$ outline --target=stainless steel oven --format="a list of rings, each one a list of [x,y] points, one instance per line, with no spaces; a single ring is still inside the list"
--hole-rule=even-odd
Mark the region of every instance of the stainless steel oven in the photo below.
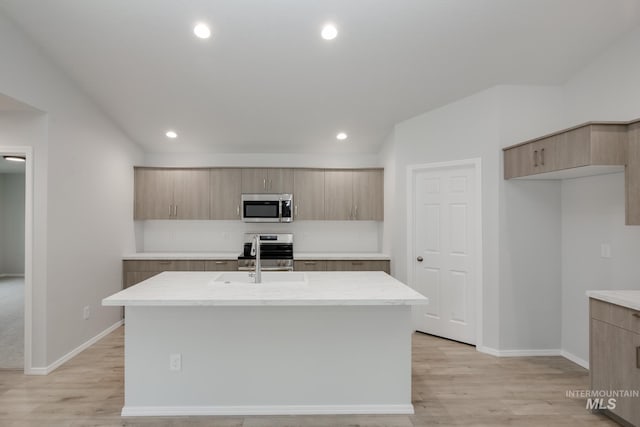
[[[261,271],[293,271],[293,234],[287,233],[259,233],[261,260]],[[253,240],[255,233],[247,233],[245,236],[242,254],[238,258],[238,270],[243,271],[253,271],[255,268],[255,255],[251,255],[251,249]]]

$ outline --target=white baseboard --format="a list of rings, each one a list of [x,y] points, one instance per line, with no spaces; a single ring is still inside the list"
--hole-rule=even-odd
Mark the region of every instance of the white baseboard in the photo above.
[[[120,320],[100,333],[95,336],[63,356],[51,364],[45,367],[33,367],[25,371],[25,374],[30,375],[47,375],[63,364],[70,360],[77,355],[104,337],[112,332],[123,324],[123,320]]]
[[[504,350],[499,350],[487,347],[481,346],[483,347],[477,347],[477,351],[498,357],[521,357],[544,356],[561,356],[561,350],[557,349],[542,349]]]
[[[200,416],[223,415],[227,416],[234,415],[317,415],[340,414],[414,414],[413,404],[397,405],[279,405],[257,406],[125,406],[120,414],[124,417],[147,416]]]
[[[571,361],[588,370],[589,370],[589,362],[583,359],[576,356],[568,351],[562,350],[560,355]]]

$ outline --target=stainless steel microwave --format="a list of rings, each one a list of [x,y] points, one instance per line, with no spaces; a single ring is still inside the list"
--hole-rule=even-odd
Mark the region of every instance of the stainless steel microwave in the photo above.
[[[293,198],[292,194],[242,194],[241,205],[242,221],[247,222],[293,222]]]

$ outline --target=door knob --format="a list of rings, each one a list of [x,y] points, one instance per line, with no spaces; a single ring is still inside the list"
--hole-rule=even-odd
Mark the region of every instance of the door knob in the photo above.
[[[417,259],[418,262],[422,262],[423,261],[423,257],[422,256],[418,256]]]

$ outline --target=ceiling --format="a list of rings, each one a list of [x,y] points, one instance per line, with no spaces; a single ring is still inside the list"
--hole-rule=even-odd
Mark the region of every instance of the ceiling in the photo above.
[[[161,0],[0,0],[0,10],[18,24],[53,60],[69,74],[126,133],[150,152],[210,152],[375,153],[396,123],[497,84],[561,84],[640,21],[638,0],[197,0],[183,1]],[[213,36],[206,41],[195,38],[191,29],[198,20],[211,25]],[[327,20],[338,25],[338,38],[329,42],[319,38],[320,29]],[[180,134],[176,140],[168,140],[163,133],[171,128]],[[343,143],[334,138],[340,130],[350,136]]]

